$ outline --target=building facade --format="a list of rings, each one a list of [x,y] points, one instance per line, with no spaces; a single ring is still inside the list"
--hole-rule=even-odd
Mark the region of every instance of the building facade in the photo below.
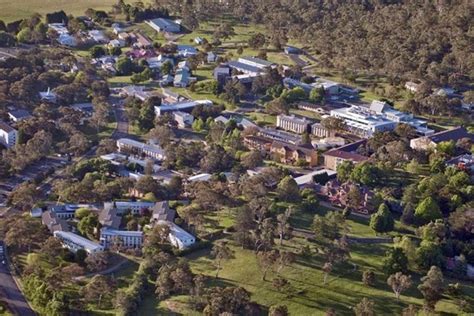
[[[7,124],[1,121],[0,122],[0,143],[4,145],[5,147],[10,148],[16,145],[18,140],[18,131]]]
[[[106,249],[110,248],[115,242],[118,245],[123,248],[140,248],[143,244],[143,232],[139,231],[134,231],[118,230],[107,228],[102,228],[100,235],[100,244]]]
[[[278,115],[276,124],[279,128],[296,133],[300,134],[304,133],[309,132],[309,126],[311,122],[306,118],[302,118],[296,117],[293,115]]]

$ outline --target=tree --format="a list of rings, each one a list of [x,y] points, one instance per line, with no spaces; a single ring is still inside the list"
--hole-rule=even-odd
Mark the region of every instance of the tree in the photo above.
[[[397,273],[390,275],[388,279],[387,278],[387,283],[392,289],[396,297],[398,301],[400,298],[401,293],[406,290],[412,286],[412,283],[411,276],[405,275],[401,272],[397,272]]]
[[[290,217],[292,212],[291,208],[289,208],[282,214],[277,215],[277,232],[279,236],[280,241],[280,245],[283,245],[283,238],[291,233],[291,226],[289,222]]]
[[[116,287],[115,283],[107,276],[100,275],[96,275],[82,288],[81,292],[86,302],[95,304],[99,309],[103,308],[103,301],[105,297],[109,302],[112,298],[112,295]]]
[[[288,316],[289,314],[288,309],[286,305],[272,305],[269,310],[268,316]]]
[[[252,35],[248,41],[249,46],[253,49],[258,49],[262,48],[265,44],[266,42],[265,35],[261,33],[257,33],[253,35]]]
[[[430,196],[428,197],[427,197],[419,203],[415,210],[415,215],[416,219],[422,223],[426,223],[430,221],[435,220],[442,217],[442,214],[438,205],[436,201]]]
[[[367,270],[363,272],[362,279],[363,283],[367,286],[374,286],[375,284],[376,279],[375,278],[375,274],[373,270]]]
[[[106,53],[104,48],[100,46],[93,46],[90,50],[90,56],[93,58],[99,58],[105,55]]]
[[[140,130],[147,132],[151,130],[154,126],[155,112],[154,108],[155,104],[149,100],[142,105],[142,106],[139,113],[138,121]]]
[[[417,316],[418,314],[418,310],[415,305],[411,304],[404,308],[402,312],[402,316]]]
[[[219,272],[222,268],[222,260],[228,260],[234,257],[233,252],[227,245],[226,243],[221,241],[222,242],[216,242],[212,249],[211,254],[214,258],[216,266],[216,275],[215,277],[217,280]]]
[[[354,168],[354,164],[350,161],[345,160],[337,166],[336,170],[337,172],[337,179],[341,182],[345,182],[348,180],[349,180],[351,174]]]
[[[277,250],[272,250],[268,251],[265,251],[260,253],[258,259],[259,259],[259,263],[262,270],[262,280],[266,282],[266,277],[267,273],[274,265],[277,261],[279,257],[279,254]]]
[[[87,216],[81,219],[79,222],[77,226],[78,229],[81,234],[90,238],[94,238],[94,231],[98,225],[99,223],[97,214],[93,213],[92,213]]]
[[[364,297],[353,309],[356,316],[373,316],[375,315],[374,308],[374,302],[371,300]]]
[[[16,41],[14,36],[6,32],[2,31],[0,31],[0,47],[10,47],[14,46]]]
[[[49,261],[55,259],[56,257],[62,253],[63,249],[62,243],[56,238],[52,236],[51,236],[44,242],[41,248],[41,252],[40,253]]]
[[[318,103],[322,101],[324,97],[324,88],[320,87],[322,88],[313,88],[310,92],[309,99],[311,102]]]
[[[322,268],[322,269],[324,273],[323,284],[325,285],[327,284],[327,280],[333,268],[333,264],[330,262],[325,262]]]
[[[131,60],[127,57],[123,57],[119,59],[116,64],[116,68],[120,75],[125,76],[131,75],[135,68],[135,66]]]
[[[243,154],[241,157],[241,163],[244,168],[248,169],[252,169],[262,164],[263,161],[262,154],[258,151],[253,150],[248,153]]]
[[[444,258],[442,253],[441,248],[438,242],[434,242],[427,240],[423,240],[420,245],[416,250],[416,255],[418,266],[423,269],[427,269],[432,266],[444,267]]]
[[[387,276],[398,272],[408,273],[408,259],[402,249],[397,247],[395,247],[388,250],[383,261],[383,269]]]
[[[427,275],[421,278],[421,283],[418,287],[424,298],[425,303],[424,306],[426,310],[430,311],[434,311],[436,303],[441,299],[444,291],[444,280],[442,272],[437,266],[432,266],[428,272]]]
[[[109,254],[106,252],[99,252],[91,254],[84,260],[87,265],[87,268],[91,271],[97,272],[105,269],[109,263]]]
[[[340,132],[346,129],[346,125],[344,121],[341,119],[336,117],[330,116],[321,120],[321,125],[328,130],[334,133]]]
[[[382,203],[379,208],[377,212],[371,215],[370,222],[370,226],[374,231],[378,233],[387,232],[393,230],[394,225],[394,221],[393,217],[386,204]]]
[[[277,192],[281,200],[289,202],[294,202],[300,200],[299,189],[298,185],[297,184],[294,179],[290,176],[287,176],[281,180],[277,187]]]

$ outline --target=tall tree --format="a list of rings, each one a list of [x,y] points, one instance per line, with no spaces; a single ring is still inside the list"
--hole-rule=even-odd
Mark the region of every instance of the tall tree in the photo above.
[[[396,297],[398,301],[400,298],[401,293],[406,290],[412,286],[412,281],[410,276],[406,275],[405,275],[401,272],[397,272],[397,273],[390,275],[388,279],[387,278],[387,283],[392,289]]]

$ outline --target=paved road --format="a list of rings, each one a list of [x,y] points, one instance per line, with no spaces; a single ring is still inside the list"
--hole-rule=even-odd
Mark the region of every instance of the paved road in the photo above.
[[[303,67],[307,66],[308,63],[302,59],[299,55],[295,54],[288,54],[289,58],[296,64],[301,67]]]
[[[114,114],[115,112],[115,117],[117,122],[117,126],[116,130],[112,134],[111,138],[116,140],[121,138],[128,137],[129,135],[129,124],[127,116],[122,102],[120,102],[116,104]]]
[[[22,293],[14,281],[7,264],[0,263],[0,297],[7,303],[9,307],[12,311],[14,315],[31,316],[37,315],[30,307],[27,302]]]

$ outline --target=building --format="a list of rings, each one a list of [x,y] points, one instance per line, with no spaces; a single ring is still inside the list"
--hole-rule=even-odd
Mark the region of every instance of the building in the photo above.
[[[140,248],[143,244],[143,231],[131,231],[111,229],[107,227],[101,229],[100,234],[100,244],[106,249],[110,248],[114,243],[118,243],[123,248]]]
[[[165,160],[165,153],[163,149],[158,145],[148,144],[136,141],[131,139],[125,138],[120,138],[117,142],[118,151],[122,153],[128,153],[133,155],[137,155],[144,156],[152,158],[159,160]]]
[[[18,131],[6,123],[1,121],[0,122],[0,144],[4,145],[5,147],[10,148],[16,145],[18,141]]]
[[[198,45],[201,45],[203,42],[204,41],[203,38],[199,37],[195,37],[197,38],[194,38],[194,42]]]
[[[126,42],[124,40],[118,39],[112,39],[108,44],[109,47],[114,48],[121,48],[126,46]]]
[[[76,47],[77,45],[77,41],[75,37],[69,34],[60,34],[57,39],[58,43],[61,45],[71,47]]]
[[[331,131],[324,127],[322,124],[318,123],[315,123],[311,125],[311,134],[317,137],[322,138],[330,137],[331,135]]]
[[[192,183],[193,182],[209,181],[211,179],[212,175],[213,174],[205,173],[202,173],[198,174],[191,176],[187,179],[187,181]]]
[[[250,149],[265,152],[270,152],[271,146],[273,141],[267,138],[259,136],[251,135],[249,135],[244,137],[243,141],[245,146]]]
[[[8,112],[9,119],[14,122],[18,122],[29,118],[31,117],[30,113],[28,111],[21,109],[16,109],[18,110],[13,110]]]
[[[58,218],[63,219],[69,219],[74,218],[75,214],[76,211],[80,208],[95,208],[91,205],[87,204],[57,204],[50,207],[51,212],[55,214]]]
[[[139,32],[137,32],[136,34],[135,32],[136,39],[136,43],[135,41],[134,46],[139,48],[146,49],[153,47],[153,43],[148,37],[144,35]]]
[[[147,91],[145,91],[143,86],[130,85],[121,88],[120,95],[124,97],[129,96],[134,97],[142,101],[144,101],[151,97],[151,93]]]
[[[301,49],[293,46],[286,46],[284,49],[285,54],[293,54],[297,55],[302,53]]]
[[[458,156],[447,161],[446,160],[446,165],[449,166],[453,166],[459,169],[467,172],[473,175],[474,171],[474,156],[471,154],[464,154],[459,156]]]
[[[150,210],[152,213],[152,220],[155,221],[166,221],[173,222],[175,218],[176,214],[175,210],[170,208],[169,203],[169,201],[162,201],[160,202],[156,202],[155,204]]]
[[[234,69],[244,74],[251,75],[258,75],[262,73],[263,71],[261,68],[238,61],[230,61],[226,64],[232,69]]]
[[[271,145],[270,151],[274,156],[275,159],[280,161],[281,163],[290,164],[300,163],[303,162],[312,167],[316,166],[318,163],[318,155],[316,150],[310,145],[296,145],[275,141]]]
[[[191,112],[193,108],[199,105],[207,106],[211,106],[213,104],[212,101],[208,100],[197,100],[193,101],[187,101],[179,102],[171,104],[166,104],[164,103],[160,106],[155,106],[155,115],[160,116],[166,113],[174,112],[176,111]]]
[[[119,211],[115,206],[114,208],[112,203],[112,205],[104,203],[104,208],[100,211],[98,221],[99,219],[99,223],[104,227],[107,227],[113,229],[118,229],[120,226],[121,222],[121,218],[119,215]]]
[[[53,233],[57,231],[68,231],[69,228],[65,220],[63,219],[58,218],[55,213],[49,210],[45,211],[41,215],[42,224],[46,226],[51,233]]]
[[[300,134],[309,132],[309,128],[311,121],[304,117],[297,117],[293,115],[279,115],[278,114],[276,123],[277,127],[278,127],[287,131],[289,131]]]
[[[469,133],[464,127],[458,127],[452,129],[439,132],[428,136],[424,136],[410,140],[410,147],[415,150],[423,151],[432,150],[436,149],[437,144],[448,141],[452,141],[456,142],[461,139],[465,138],[469,139],[474,142],[474,134]]]
[[[107,36],[105,35],[104,31],[100,30],[90,30],[89,32],[88,30],[88,35],[94,42],[103,44],[108,42],[109,40]]]
[[[343,88],[341,84],[333,81],[321,78],[318,78],[316,82],[311,85],[315,88],[322,88],[324,89],[324,93],[330,95],[336,95],[340,94],[343,90]]]
[[[314,88],[315,87],[310,84],[304,83],[298,80],[292,78],[286,77],[283,79],[283,83],[284,87],[289,88],[287,89],[292,89],[296,87],[302,88],[306,93],[310,93]]]
[[[241,127],[244,129],[253,128],[258,129],[258,125],[257,125],[250,120],[246,118],[243,116],[237,116],[222,114],[224,115],[220,115],[213,120],[216,122],[220,122],[226,125],[230,120],[234,120],[236,122],[237,126]]]
[[[169,19],[162,18],[158,18],[156,19],[151,20],[144,22],[147,24],[158,32],[179,33],[181,30],[181,26],[177,23]]]
[[[330,180],[323,186],[319,187],[319,190],[316,190],[318,194],[323,196],[326,199],[333,205],[343,208],[349,206],[357,212],[365,214],[369,214],[375,211],[376,205],[372,202],[375,195],[368,187],[356,184],[349,181],[341,184],[338,180],[334,179],[335,180]],[[352,205],[353,201],[349,197],[349,192],[353,186],[356,186],[361,194],[361,197],[359,205]]]
[[[332,150],[323,153],[324,161],[325,168],[332,170],[337,170],[338,165],[345,161],[349,161],[355,164],[368,160],[368,157],[361,155],[356,152],[358,148],[362,145],[366,143],[366,140],[362,140],[346,145],[342,146]]]
[[[240,57],[238,60],[238,62],[260,69],[261,71],[271,67],[274,67],[276,64],[272,62],[265,60],[253,57]]]
[[[262,128],[258,130],[258,135],[272,140],[284,142],[292,144],[299,144],[303,141],[301,135],[296,134],[279,130],[273,128],[265,127],[267,128]]]
[[[313,171],[307,174],[294,178],[295,181],[300,188],[303,187],[309,186],[315,183],[314,179],[319,175],[323,175],[326,174],[328,179],[336,177],[337,173],[335,171],[326,169],[322,169],[314,171]]]
[[[175,76],[173,82],[174,87],[179,87],[184,88],[188,87],[191,83],[197,81],[197,77],[192,77],[191,74],[190,70],[188,68],[184,67],[185,68],[180,68],[176,70]]]
[[[194,116],[188,113],[180,111],[174,111],[173,114],[174,119],[177,123],[179,128],[185,128],[191,126],[194,120]]]
[[[115,201],[111,202],[104,202],[103,210],[107,210],[114,209],[117,211],[116,215],[120,216],[129,211],[132,215],[137,215],[142,214],[144,210],[152,208],[155,204],[154,202],[144,201]]]
[[[414,93],[418,92],[419,88],[419,84],[416,83],[411,81],[409,81],[405,83],[405,89],[409,90],[410,92]]]
[[[78,235],[70,232],[60,231],[55,231],[54,236],[60,240],[65,248],[67,248],[74,253],[81,249],[85,250],[89,254],[100,252],[104,250],[103,246],[97,243],[93,242],[88,239]]]
[[[40,100],[43,101],[49,102],[51,103],[55,103],[57,99],[57,97],[55,93],[50,90],[50,88],[48,88],[48,90],[43,92],[39,92]]]
[[[185,249],[193,245],[196,241],[195,237],[177,225],[172,222],[160,220],[161,221],[157,221],[158,226],[159,225],[166,225],[170,228],[169,239],[172,245],[180,249],[180,250]]]
[[[208,52],[207,57],[207,63],[213,63],[217,61],[217,55],[213,52]]]
[[[198,52],[197,48],[193,46],[189,45],[185,45],[179,44],[181,45],[177,45],[177,53],[178,57],[182,57],[185,58],[196,55]]]
[[[220,86],[223,86],[226,82],[229,77],[230,79],[231,73],[231,69],[228,65],[224,64],[223,64],[213,69],[213,76]]]

